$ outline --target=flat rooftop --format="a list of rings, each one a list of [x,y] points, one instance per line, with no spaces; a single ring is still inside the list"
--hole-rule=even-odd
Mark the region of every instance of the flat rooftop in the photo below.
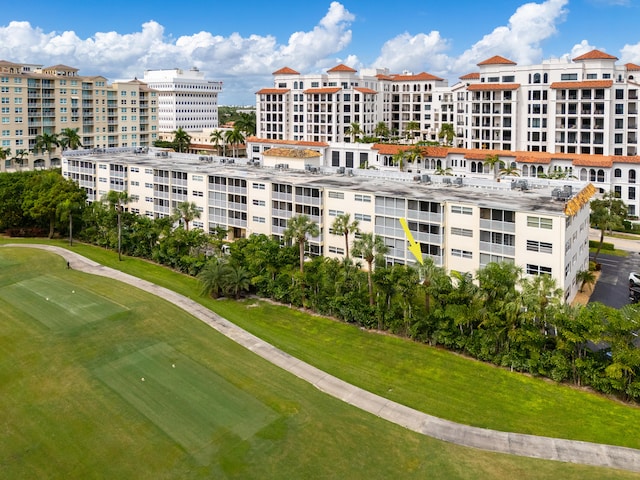
[[[499,181],[484,177],[441,176],[430,174],[416,175],[395,170],[351,169],[328,167],[302,169],[270,168],[259,166],[247,159],[184,154],[155,151],[137,153],[132,149],[107,149],[98,151],[82,150],[64,152],[63,158],[169,170],[175,170],[204,175],[217,175],[265,182],[278,181],[295,185],[329,189],[335,188],[392,197],[398,197],[437,202],[452,201],[483,207],[555,213],[564,212],[565,202],[586,187],[588,183],[575,180],[557,180],[526,177],[504,177]]]

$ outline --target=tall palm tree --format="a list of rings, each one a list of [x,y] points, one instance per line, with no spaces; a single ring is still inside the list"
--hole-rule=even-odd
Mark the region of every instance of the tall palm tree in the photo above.
[[[452,141],[455,136],[455,132],[453,124],[448,123],[444,123],[441,127],[440,131],[438,135],[438,139],[445,140],[446,145],[451,145]]]
[[[623,201],[616,197],[615,193],[605,193],[602,199],[593,200],[590,204],[591,208],[590,221],[592,226],[600,230],[600,240],[599,245],[593,259],[596,262],[604,240],[605,232],[621,226],[623,221],[627,215],[627,208]]]
[[[184,225],[186,231],[189,231],[189,223],[195,219],[199,219],[201,215],[200,210],[195,202],[183,202],[178,204],[174,212],[175,217],[183,221]]]
[[[47,152],[48,158],[50,162],[51,156],[51,152],[55,151],[56,147],[60,146],[60,142],[57,134],[49,134],[45,132],[37,136],[35,140],[35,145],[34,150],[36,151]]]
[[[220,155],[220,144],[224,145],[223,146],[223,156],[224,154],[225,144],[224,135],[222,131],[220,130],[214,130],[210,135],[210,140],[215,147],[216,147],[216,151],[217,155]]]
[[[24,163],[24,156],[28,156],[29,152],[28,151],[23,149],[20,149],[16,151],[14,158],[15,163],[20,167],[22,167]]]
[[[242,132],[237,128],[233,128],[235,129],[230,130],[225,133],[225,141],[230,144],[231,144],[232,148],[232,153],[233,157],[236,157],[237,149],[236,151],[236,146],[241,144],[245,141],[245,137]]]
[[[344,236],[345,240],[345,258],[349,260],[349,233],[357,233],[359,224],[358,220],[351,220],[349,213],[337,215],[332,225],[332,229],[334,234]]]
[[[284,238],[285,242],[293,241],[297,243],[299,247],[299,261],[300,273],[304,273],[304,254],[307,237],[315,237],[319,235],[319,226],[307,216],[303,214],[290,218],[287,223],[287,226],[284,232]]]
[[[181,127],[176,130],[172,132],[173,136],[173,142],[179,153],[180,152],[185,152],[189,149],[191,142],[191,136]]]
[[[131,201],[130,197],[126,191],[119,192],[110,190],[102,200],[109,204],[111,208],[114,208],[117,214],[118,245],[118,258],[121,262],[122,228],[122,214],[124,211],[124,207]]]
[[[408,122],[405,128],[407,135],[407,140],[412,137],[413,137],[413,132],[414,132],[420,129],[420,125],[418,122],[414,121],[409,121],[411,122]]]
[[[368,268],[368,284],[370,305],[374,306],[373,286],[372,275],[373,265],[375,261],[384,261],[384,255],[389,252],[389,247],[384,242],[383,238],[372,233],[363,233],[360,238],[353,242],[353,252],[354,256],[360,256],[367,262]]]
[[[496,179],[498,174],[499,169],[504,167],[504,163],[497,154],[492,155],[487,155],[484,161],[485,165],[489,167],[493,174],[494,179]]]
[[[61,221],[68,220],[69,238],[69,245],[72,246],[73,244],[73,214],[80,211],[83,207],[85,205],[85,201],[78,196],[70,197],[59,203],[57,207],[57,213]]]
[[[80,137],[78,133],[78,128],[65,128],[59,135],[60,146],[64,148],[68,148],[72,150],[76,150],[82,146]]]
[[[374,133],[377,137],[381,138],[385,138],[389,137],[390,133],[389,127],[383,121],[379,121],[376,125],[374,129]]]
[[[361,128],[359,123],[355,122],[354,122],[350,124],[350,126],[345,129],[344,134],[351,137],[352,138],[352,142],[355,143],[358,136],[362,134],[363,132]]]
[[[239,113],[239,117],[234,123],[234,127],[240,130],[244,135],[248,136],[255,135],[256,131],[256,118],[255,113]]]

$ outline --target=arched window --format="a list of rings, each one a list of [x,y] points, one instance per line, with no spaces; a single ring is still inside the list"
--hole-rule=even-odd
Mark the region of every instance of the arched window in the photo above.
[[[298,81],[294,82],[294,89],[297,90],[298,88],[298,82],[296,82]]]
[[[588,174],[586,168],[582,168],[580,171],[580,180],[582,181],[586,181],[587,179]]]
[[[476,162],[472,161],[474,162],[471,162],[471,172],[474,173],[476,172]]]
[[[589,172],[589,181],[596,181],[596,173],[595,169],[590,169]]]
[[[544,175],[544,170],[542,166],[538,166],[537,169],[536,176],[540,177],[538,176]]]
[[[301,80],[299,85],[301,90],[304,89],[304,82],[302,81]]]
[[[614,168],[614,178],[621,178],[622,176],[621,170],[620,168],[616,168],[615,170]]]
[[[548,75],[549,74],[545,73],[543,75],[543,83],[547,84],[548,82]]]
[[[440,159],[439,158],[436,162],[436,168],[440,168],[442,167],[442,163]]]
[[[43,159],[36,159],[34,162],[34,169],[44,169],[45,167],[45,160]]]
[[[541,75],[539,73],[535,73],[533,76],[533,82],[534,84],[542,82],[541,81]]]
[[[522,169],[522,173],[525,177],[529,175],[529,167],[527,165],[523,165]]]
[[[632,169],[633,170],[629,170],[628,175],[628,182],[631,183],[636,183],[636,171]]]

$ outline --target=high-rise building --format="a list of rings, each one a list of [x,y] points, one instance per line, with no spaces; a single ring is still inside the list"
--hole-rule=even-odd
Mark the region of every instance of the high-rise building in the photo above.
[[[454,130],[453,146],[474,149],[625,156],[638,156],[639,97],[640,85],[635,77],[639,75],[640,66],[628,63],[620,66],[614,56],[595,50],[570,60],[564,59],[547,60],[537,65],[518,65],[505,57],[495,56],[479,63],[478,71],[462,76],[459,82],[451,86],[444,80],[430,74],[394,74],[383,69],[358,71],[340,64],[323,74],[304,75],[287,67],[274,72],[274,87],[260,89],[256,95],[257,117],[257,137],[267,139],[331,142],[353,142],[353,123],[357,123],[362,136],[381,136],[377,127],[382,123],[395,137],[427,141],[437,141],[443,125],[450,124]]]
[[[180,128],[186,131],[201,131],[207,129],[213,129],[218,127],[218,95],[222,90],[222,82],[204,79],[204,74],[194,67],[187,71],[181,69],[145,70],[143,80],[153,89],[158,91],[159,119],[159,127],[161,132],[172,132]]]
[[[60,165],[60,147],[52,144],[52,151],[44,152],[36,148],[39,139],[44,135],[60,134],[65,129],[76,130],[83,148],[92,149],[123,147],[149,147],[157,137],[156,93],[139,81],[108,83],[104,76],[78,76],[78,69],[63,65],[47,66],[0,61],[1,147],[5,153],[0,169],[47,167]]]

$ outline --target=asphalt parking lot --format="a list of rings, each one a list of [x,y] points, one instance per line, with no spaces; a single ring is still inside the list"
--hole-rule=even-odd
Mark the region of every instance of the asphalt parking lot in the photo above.
[[[598,255],[598,262],[602,264],[602,271],[599,279],[590,298],[590,302],[600,302],[606,305],[616,308],[620,308],[630,303],[629,298],[629,283],[628,279],[629,273],[633,271],[640,272],[640,254],[636,252],[629,252],[628,257],[620,257],[603,254]]]

